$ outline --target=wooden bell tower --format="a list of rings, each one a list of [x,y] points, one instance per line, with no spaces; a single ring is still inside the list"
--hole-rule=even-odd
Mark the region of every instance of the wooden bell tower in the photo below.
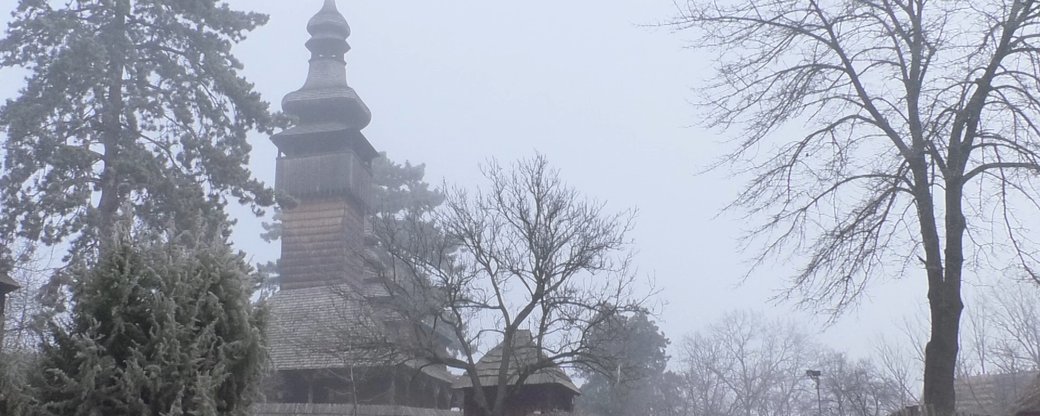
[[[307,29],[311,36],[306,46],[311,52],[307,80],[302,88],[285,96],[282,102],[283,110],[298,120],[295,126],[271,137],[280,152],[276,168],[276,188],[282,200],[283,218],[282,252],[280,265],[281,289],[302,288],[363,279],[364,269],[363,259],[364,225],[371,185],[371,162],[378,154],[361,131],[371,120],[371,112],[347,82],[344,55],[350,48],[346,40],[351,33],[345,18],[337,11],[334,0],[327,0],[320,12],[310,20]]]

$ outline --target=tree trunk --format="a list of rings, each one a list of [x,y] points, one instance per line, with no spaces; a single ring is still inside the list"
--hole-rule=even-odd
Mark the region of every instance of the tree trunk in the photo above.
[[[104,148],[103,161],[104,166],[100,178],[100,197],[98,205],[98,236],[101,249],[105,248],[114,236],[114,230],[119,208],[123,198],[121,194],[119,165],[121,156],[120,151],[123,132],[122,123],[122,114],[124,109],[122,85],[126,58],[124,54],[126,26],[126,17],[130,10],[129,1],[118,1],[113,11],[113,22],[104,35],[109,46],[109,66],[102,118],[102,143]]]
[[[924,402],[934,410],[937,416],[951,416],[955,410],[955,399],[954,384],[955,370],[958,351],[958,333],[960,314],[960,309],[946,300],[950,298],[950,292],[947,286],[943,285],[929,290],[931,325],[931,336],[925,348]],[[943,299],[938,302],[933,299]]]
[[[930,311],[930,337],[925,349],[924,404],[936,411],[936,416],[951,416],[955,408],[954,375],[958,350],[958,337],[961,306],[959,289],[962,262],[962,244],[964,221],[961,212],[960,178],[947,178],[945,199],[946,217],[946,261],[944,265],[942,243],[935,215],[934,199],[931,191],[927,164],[922,153],[920,158],[911,162],[914,179],[914,193],[925,256],[925,265],[928,281],[928,295]]]
[[[963,304],[960,294],[963,265],[963,236],[967,226],[962,211],[962,194],[963,180],[961,175],[950,173],[946,181],[946,218],[945,267],[934,278],[930,273],[928,294],[930,309],[931,327],[931,335],[925,350],[924,401],[939,416],[952,416],[956,409],[956,399],[954,387],[956,366],[959,347],[959,327]],[[959,165],[959,158],[952,154],[950,159]],[[953,172],[958,171],[958,165],[952,165]]]

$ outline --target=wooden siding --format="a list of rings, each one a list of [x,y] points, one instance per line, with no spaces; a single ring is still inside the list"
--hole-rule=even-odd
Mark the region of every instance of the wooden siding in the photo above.
[[[364,278],[364,215],[360,208],[346,197],[332,197],[304,201],[294,208],[283,211],[282,255],[280,263],[281,287],[286,289],[312,286],[346,280],[358,282]]]
[[[504,416],[529,416],[537,414],[546,415],[566,415],[573,411],[573,405],[575,394],[569,389],[557,384],[543,384],[539,385],[524,385],[519,387],[506,399]],[[464,416],[484,416],[473,396],[473,388],[462,390],[464,397]],[[493,402],[497,388],[492,387],[483,388],[486,399]]]
[[[957,409],[964,412],[981,415],[1006,416],[1012,413],[1013,407],[1029,390],[1033,381],[1037,376],[1035,372],[1025,372],[1021,373],[978,375],[958,378],[955,383],[955,387],[957,402]]]
[[[341,151],[335,153],[282,157],[278,159],[276,170],[276,187],[281,193],[300,199],[337,195],[355,198],[363,210],[369,203],[371,194],[371,176],[369,163],[364,161],[351,151]]]

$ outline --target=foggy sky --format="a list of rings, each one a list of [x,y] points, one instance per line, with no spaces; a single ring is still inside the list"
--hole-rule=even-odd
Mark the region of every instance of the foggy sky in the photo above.
[[[652,279],[660,292],[660,324],[675,345],[685,335],[732,309],[749,308],[773,314],[793,314],[790,304],[770,305],[769,298],[784,286],[790,267],[782,262],[758,271],[740,283],[753,253],[739,253],[737,239],[748,222],[739,213],[718,215],[743,183],[727,171],[698,174],[726,148],[723,142],[736,132],[709,131],[695,126],[701,122],[691,89],[706,81],[710,57],[687,47],[689,35],[652,26],[676,14],[671,0],[486,2],[449,0],[338,0],[339,8],[353,28],[348,55],[348,81],[373,111],[373,122],[364,132],[374,146],[399,162],[426,163],[428,182],[473,186],[480,183],[479,164],[494,158],[505,163],[540,152],[546,155],[566,181],[588,196],[607,202],[610,209],[638,208],[635,233],[638,254],[635,262],[642,274]],[[306,22],[321,6],[321,0],[230,0],[232,7],[269,13],[271,21],[234,50],[246,66],[244,73],[276,111],[283,95],[302,86],[307,71]],[[855,355],[869,354],[879,334],[901,341],[902,319],[921,310],[926,302],[923,276],[916,274],[872,288],[862,306],[821,334],[822,342]],[[277,259],[279,246],[261,241],[259,222],[241,208],[234,242],[257,262]],[[254,135],[251,168],[259,178],[273,185],[275,149],[266,136]],[[11,98],[21,84],[18,71],[0,70],[0,97]],[[810,319],[809,328],[824,331],[823,320],[798,312],[797,317]],[[13,0],[2,1],[0,22],[5,28]]]

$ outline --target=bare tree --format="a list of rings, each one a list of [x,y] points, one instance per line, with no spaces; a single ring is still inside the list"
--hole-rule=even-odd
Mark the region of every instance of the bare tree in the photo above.
[[[970,303],[974,307],[968,310],[965,330],[962,339],[962,348],[967,352],[959,362],[958,375],[958,408],[986,414],[1012,414],[1014,404],[1032,388],[1040,368],[1040,289],[1029,282],[1004,281],[974,293]]]
[[[920,404],[921,382],[921,369],[923,365],[923,352],[906,348],[906,344],[881,338],[875,350],[874,361],[881,378],[885,380],[898,395],[901,406]]]
[[[1032,285],[1023,285],[1019,283],[995,285],[981,296],[978,302],[988,305],[983,316],[979,320],[981,325],[991,327],[990,334],[979,349],[988,350],[980,359],[981,364],[988,361],[994,372],[1009,373],[1040,370],[1040,290]]]
[[[705,104],[711,111],[708,124],[718,127],[743,127],[735,148],[721,163],[736,162],[752,179],[733,204],[767,220],[751,232],[752,241],[763,246],[759,264],[780,253],[804,253],[808,256],[793,278],[789,294],[806,305],[838,313],[855,303],[873,279],[919,269],[928,283],[930,330],[924,369],[924,402],[944,414],[952,413],[955,400],[953,386],[962,308],[961,289],[966,258],[965,246],[974,244],[969,256],[985,249],[991,261],[1014,263],[1035,279],[1037,253],[1026,232],[1029,217],[1012,208],[1036,209],[1040,107],[1037,41],[1040,31],[1040,2],[1033,0],[941,1],[913,0],[739,0],[728,2],[689,0],[674,25],[702,34],[697,45],[719,52],[716,76],[707,88]]]
[[[705,331],[686,338],[682,344],[681,355],[683,374],[688,383],[688,395],[693,401],[692,414],[711,416],[735,415],[756,416],[773,416],[815,413],[815,395],[811,382],[804,378],[805,370],[811,367],[811,346],[806,334],[789,322],[767,321],[760,315],[747,312],[731,312]]]
[[[823,400],[828,414],[838,416],[886,416],[908,404],[901,380],[889,377],[875,361],[867,360],[853,361],[843,354],[831,352],[820,353],[817,365],[823,374],[821,382],[823,390]]]
[[[704,330],[685,339],[681,346],[680,369],[684,384],[687,414],[702,416],[778,416],[785,415],[882,416],[902,407],[904,403],[899,384],[887,377],[875,363],[867,360],[853,361],[843,354],[834,352],[812,341],[808,332],[793,322],[781,320],[766,320],[762,315],[746,312],[731,312]],[[816,381],[807,377],[807,370],[819,371]],[[818,397],[815,382],[820,386]]]
[[[600,357],[588,334],[615,315],[644,310],[645,297],[636,295],[636,279],[630,268],[632,212],[608,214],[603,204],[586,199],[565,183],[542,155],[515,163],[508,169],[493,163],[483,169],[489,188],[472,193],[459,189],[449,191],[444,205],[438,210],[408,210],[374,220],[375,235],[379,236],[388,292],[410,343],[398,348],[401,357],[412,357],[466,371],[473,388],[474,400],[486,415],[502,416],[508,396],[530,376],[546,369],[590,363]],[[490,378],[477,375],[481,355],[498,342],[503,358]],[[530,331],[535,352],[523,351],[516,341]],[[513,361],[516,356],[537,357],[532,361]]]

